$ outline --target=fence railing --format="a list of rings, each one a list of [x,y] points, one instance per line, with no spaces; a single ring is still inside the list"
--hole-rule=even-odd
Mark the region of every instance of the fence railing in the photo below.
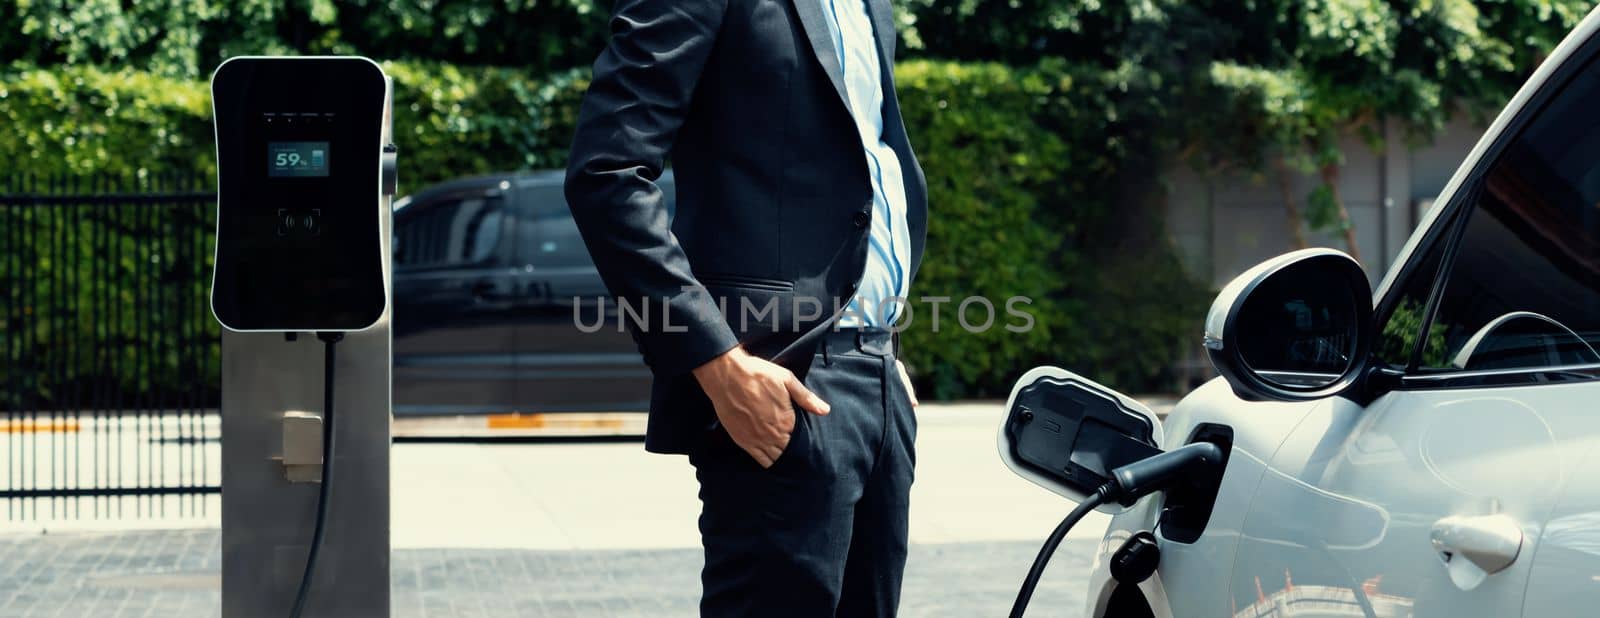
[[[0,179],[0,413],[0,494],[8,519],[201,516],[219,489],[219,332],[207,308],[215,195],[199,178],[24,177]]]

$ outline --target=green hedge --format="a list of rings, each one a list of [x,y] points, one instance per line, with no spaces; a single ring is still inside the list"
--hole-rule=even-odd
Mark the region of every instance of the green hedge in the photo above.
[[[136,177],[177,172],[215,177],[214,144],[208,86],[203,82],[165,78],[126,69],[113,71],[87,66],[40,68],[17,66],[0,71],[0,122],[10,129],[0,137],[0,159],[12,162],[12,170],[43,175],[90,174]],[[587,85],[586,72],[568,72],[537,79],[515,70],[414,63],[385,63],[385,70],[396,80],[396,114],[403,192],[462,175],[516,169],[563,166],[579,102]]]
[[[1019,374],[1037,364],[1057,364],[1130,391],[1173,387],[1168,370],[1197,340],[1207,290],[1187,274],[1164,238],[1137,252],[1115,251],[1121,239],[1105,242],[1106,235],[1163,236],[1160,219],[1135,222],[1144,228],[1132,234],[1111,214],[1128,200],[1128,183],[1159,192],[1155,169],[1129,169],[1119,125],[1106,119],[1118,76],[1054,60],[1019,69],[1001,65],[914,61],[897,66],[898,85],[907,126],[928,180],[931,212],[926,257],[912,296],[985,296],[1001,307],[1009,296],[1030,296],[1035,328],[1019,334],[998,327],[975,335],[955,324],[947,306],[937,334],[915,318],[902,338],[906,358],[935,398],[1004,395]]]
[[[396,82],[396,132],[401,151],[401,180],[407,190],[415,190],[432,183],[464,175],[510,170],[564,167],[581,99],[588,85],[588,71],[570,71],[536,79],[520,71],[496,68],[466,68],[435,64],[385,63],[385,69]]]
[[[90,67],[53,68],[48,70],[19,67],[0,71],[0,125],[7,127],[0,135],[0,159],[9,163],[10,171],[46,175],[80,175],[145,176],[152,173],[189,172],[214,176],[214,139],[210,119],[209,95],[204,84],[155,76],[130,70],[108,71]]]
[[[927,247],[912,297],[950,297],[954,302],[941,308],[937,334],[925,304],[915,304],[902,344],[906,359],[936,398],[998,392],[1010,376],[1030,363],[1048,357],[1059,333],[1070,332],[1079,317],[1073,303],[1063,295],[1068,283],[1060,267],[1071,260],[1055,256],[1065,237],[1060,229],[1041,224],[1041,196],[1071,171],[1065,168],[1067,145],[1055,134],[1045,131],[1033,120],[1038,98],[1052,88],[1034,75],[1019,79],[1016,71],[993,64],[959,65],[915,61],[897,67],[897,80],[907,127],[928,181],[930,216]],[[958,302],[973,295],[989,299],[998,310],[997,325],[981,333],[970,332],[957,322]],[[1032,301],[1020,307],[1035,316],[1032,330],[1016,334],[999,325],[1026,326],[1004,312],[1007,300],[1020,295]],[[986,318],[982,308],[974,305],[968,315],[975,326]]]
[[[931,217],[927,255],[912,296],[986,297],[997,307],[995,327],[976,335],[957,324],[955,303],[941,307],[937,334],[927,305],[916,305],[903,348],[922,388],[934,398],[1002,395],[1016,376],[1036,363],[1056,363],[1129,389],[1168,388],[1165,369],[1197,336],[1202,294],[1163,242],[1126,256],[1097,249],[1098,238],[1126,232],[1113,226],[1119,192],[1129,183],[1159,187],[1151,169],[1126,169],[1128,138],[1105,120],[1116,87],[1103,72],[1055,61],[1021,69],[992,64],[909,61],[896,68],[905,120],[929,182]],[[139,175],[178,172],[215,174],[206,83],[85,67],[13,67],[0,73],[0,120],[15,130],[0,135],[0,155],[24,172]],[[396,82],[396,115],[403,193],[453,177],[495,171],[562,167],[588,74],[580,70],[539,77],[509,69],[391,62],[385,66]],[[1025,295],[1035,328],[1025,333],[1007,332],[1006,300]],[[1141,221],[1159,236],[1160,221]]]

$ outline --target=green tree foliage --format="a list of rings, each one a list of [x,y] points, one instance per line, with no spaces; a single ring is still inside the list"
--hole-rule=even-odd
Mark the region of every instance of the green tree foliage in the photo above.
[[[1422,330],[1424,307],[1409,297],[1401,300],[1384,326],[1379,336],[1376,354],[1378,358],[1398,366],[1409,364],[1416,346],[1418,335]],[[1420,352],[1419,364],[1424,367],[1450,367],[1446,358],[1447,344],[1445,338],[1448,327],[1441,323],[1435,325],[1428,331],[1429,335]]]
[[[103,174],[133,178],[163,171],[191,172],[205,176],[214,175],[214,139],[210,119],[210,98],[204,84],[124,69],[108,70],[86,65],[46,69],[16,68],[0,71],[0,124],[7,128],[0,140],[0,160],[10,162],[13,170],[38,174]]]
[[[1482,117],[1498,109],[1549,49],[1590,9],[1578,0],[904,0],[895,4],[906,61],[898,70],[903,108],[931,186],[930,244],[915,295],[995,298],[1005,325],[1004,298],[1029,295],[1034,331],[967,336],[947,304],[936,335],[926,314],[915,317],[904,349],[923,383],[941,397],[999,394],[1017,373],[1040,361],[1065,365],[1129,389],[1167,387],[1163,370],[1194,344],[1205,293],[1180,267],[1161,225],[1165,194],[1159,171],[1184,162],[1206,172],[1316,173],[1323,186],[1284,201],[1314,227],[1351,231],[1335,188],[1344,157],[1336,138],[1354,131],[1376,149],[1393,127],[1413,142],[1426,141],[1456,113]],[[562,166],[589,64],[604,40],[609,3],[596,0],[181,0],[49,2],[0,1],[0,60],[0,112],[0,156],[22,171],[131,175],[213,171],[205,75],[226,56],[250,53],[358,53],[381,59],[395,78],[403,192],[464,174]]]
[[[1314,228],[1351,232],[1335,188],[1344,157],[1336,138],[1351,131],[1363,135],[1371,148],[1382,148],[1383,123],[1394,122],[1413,143],[1429,140],[1457,112],[1480,117],[1499,109],[1548,50],[1593,7],[1581,0],[1009,0],[1001,3],[964,0],[909,0],[900,9],[901,28],[914,53],[958,59],[997,59],[1025,63],[1053,55],[1107,69],[1153,73],[1145,96],[1132,87],[1104,121],[1115,123],[1142,112],[1156,124],[1143,126],[1157,150],[1206,170],[1235,169],[1258,173],[1272,171],[1274,161],[1289,169],[1318,175],[1323,183],[1306,198]]]
[[[107,70],[89,66],[42,68],[19,66],[0,71],[0,121],[13,131],[0,138],[0,159],[12,162],[15,170],[45,175],[103,174],[120,177],[144,177],[151,174],[181,172],[209,178],[216,173],[209,90],[204,81],[165,77],[127,69]],[[522,71],[494,68],[473,68],[433,63],[389,63],[384,68],[394,78],[402,190],[414,190],[431,183],[467,174],[564,166],[578,104],[587,86],[587,71],[573,70],[535,79]]]
[[[1307,197],[1307,219],[1313,228],[1343,232],[1352,255],[1360,255],[1348,214],[1336,189],[1344,156],[1337,142],[1342,135],[1357,132],[1375,151],[1383,148],[1384,123],[1392,122],[1418,142],[1431,138],[1458,110],[1499,106],[1521,78],[1509,56],[1509,46],[1484,35],[1476,6],[1467,0],[1442,0],[1413,3],[1392,3],[1375,0],[1313,0],[1258,3],[1259,20],[1282,25],[1276,35],[1299,43],[1291,48],[1269,50],[1245,63],[1234,57],[1213,59],[1204,76],[1240,125],[1253,126],[1264,142],[1248,146],[1273,153],[1290,167],[1317,175],[1322,182]],[[1220,138],[1202,131],[1193,136],[1203,144]]]
[[[1015,374],[1037,363],[1065,364],[1140,386],[1148,384],[1191,337],[1199,311],[1190,283],[1169,251],[1098,277],[1087,252],[1094,239],[1116,235],[1107,228],[1115,203],[1119,137],[1107,133],[1104,123],[1082,122],[1108,109],[1107,77],[1059,62],[1016,70],[1001,65],[913,61],[897,70],[908,130],[915,137],[933,198],[928,254],[914,296],[949,296],[955,301],[938,308],[939,332],[933,333],[933,308],[919,303],[905,337],[907,358],[934,394],[947,397],[1002,394]],[[136,176],[182,171],[208,178],[214,173],[208,101],[205,82],[86,67],[48,69],[13,67],[0,90],[0,118],[21,130],[16,140],[0,140],[0,155],[38,173]],[[577,69],[536,80],[517,70],[416,63],[385,63],[395,82],[402,193],[461,175],[563,166],[579,103],[587,84],[587,72]],[[957,302],[972,295],[991,299],[995,323],[981,334],[968,333],[959,323]],[[1007,314],[1007,301],[1017,295],[1030,299],[1011,306],[1030,315],[1031,328],[1019,334],[1003,328],[1027,323]],[[982,305],[972,305],[964,315],[973,326],[988,321]],[[1100,302],[1117,303],[1123,310],[1102,312]],[[1136,346],[1119,337],[1137,330]]]
[[[581,70],[563,71],[537,79],[517,69],[471,68],[435,63],[390,63],[383,64],[395,81],[397,141],[401,142],[401,180],[410,191],[430,183],[463,175],[511,170],[564,167],[577,115],[577,108],[588,85],[588,71]]]
[[[363,54],[378,59],[513,67],[534,75],[588,65],[604,40],[610,3],[593,0],[287,0],[78,0],[71,2],[11,0],[0,5],[0,59],[21,60],[35,65],[90,64],[137,67],[166,77],[201,78],[228,56],[256,54]]]

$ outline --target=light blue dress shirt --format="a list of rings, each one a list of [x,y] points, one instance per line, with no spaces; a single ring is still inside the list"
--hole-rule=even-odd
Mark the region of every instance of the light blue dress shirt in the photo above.
[[[883,327],[892,324],[903,310],[900,303],[887,302],[892,298],[906,299],[908,292],[910,240],[906,219],[907,206],[901,166],[897,154],[882,140],[884,92],[880,57],[866,0],[815,0],[821,2],[840,62],[851,115],[863,146],[873,189],[873,200],[867,264],[858,291],[839,323],[843,327]]]

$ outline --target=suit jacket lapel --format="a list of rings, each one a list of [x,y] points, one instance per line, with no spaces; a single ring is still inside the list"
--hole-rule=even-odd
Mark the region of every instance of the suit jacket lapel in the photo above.
[[[888,0],[867,0],[867,5],[874,24],[874,36],[879,47],[880,57],[880,63],[885,71],[892,75],[897,36],[892,17],[893,11]]]
[[[814,54],[832,83],[841,103],[848,109],[848,100],[842,74],[841,61],[835,48],[825,16],[822,11],[822,2],[827,0],[792,0]]]

